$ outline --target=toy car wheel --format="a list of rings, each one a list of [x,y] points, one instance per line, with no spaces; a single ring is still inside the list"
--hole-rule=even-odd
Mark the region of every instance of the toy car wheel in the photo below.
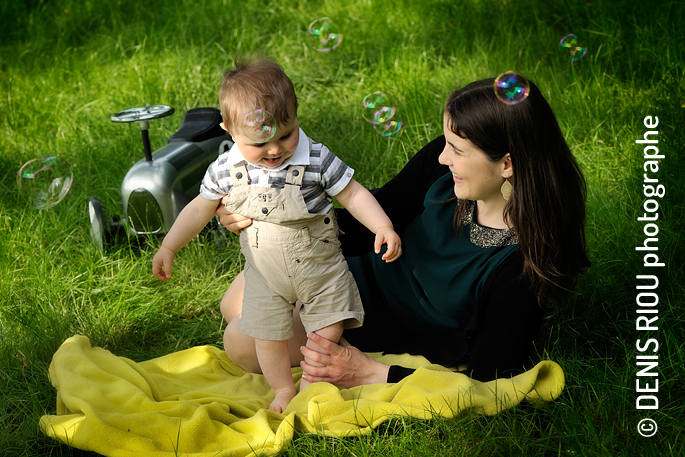
[[[88,205],[89,214],[91,226],[90,236],[95,246],[99,249],[103,254],[106,242],[106,227],[101,205],[98,199],[93,197],[89,200]]]
[[[174,108],[166,105],[152,105],[150,106],[146,106],[128,109],[116,113],[110,117],[111,121],[121,123],[126,123],[156,119],[170,115],[174,113]]]

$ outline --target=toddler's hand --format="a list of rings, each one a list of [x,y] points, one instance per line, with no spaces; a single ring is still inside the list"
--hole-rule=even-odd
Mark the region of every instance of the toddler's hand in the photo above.
[[[387,250],[383,256],[382,259],[387,262],[391,262],[399,258],[402,252],[401,245],[401,241],[399,235],[390,227],[382,227],[377,230],[374,247],[376,253],[379,253],[382,245],[387,244]]]
[[[171,277],[173,260],[174,262],[175,253],[169,249],[162,246],[153,258],[152,263],[152,272],[155,277],[160,280],[165,281]]]

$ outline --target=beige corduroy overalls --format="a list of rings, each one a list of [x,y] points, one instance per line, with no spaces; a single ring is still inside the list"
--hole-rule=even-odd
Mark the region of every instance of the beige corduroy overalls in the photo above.
[[[314,331],[344,320],[346,329],[362,326],[364,313],[357,286],[341,251],[334,209],[323,215],[310,215],[300,189],[305,175],[305,165],[292,165],[288,167],[284,188],[266,188],[250,185],[246,165],[242,162],[230,168],[233,185],[228,194],[226,209],[254,220],[252,225],[241,231],[240,238],[241,250],[246,260],[244,272],[246,282],[239,331],[257,339],[286,340],[293,336],[292,318],[295,301],[301,301],[300,317],[307,332]]]

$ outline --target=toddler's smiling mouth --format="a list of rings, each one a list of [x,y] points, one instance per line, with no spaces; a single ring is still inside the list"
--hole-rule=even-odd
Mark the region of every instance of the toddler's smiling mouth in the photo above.
[[[281,160],[282,156],[278,156],[280,157],[272,158],[268,158],[264,157],[263,159],[267,164],[274,165],[278,164]]]

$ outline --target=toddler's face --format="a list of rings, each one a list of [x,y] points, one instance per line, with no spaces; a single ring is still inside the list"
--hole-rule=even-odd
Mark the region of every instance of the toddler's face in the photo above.
[[[243,157],[251,164],[268,168],[276,168],[293,155],[299,141],[299,122],[296,116],[292,116],[288,124],[278,124],[276,128],[276,133],[271,139],[264,143],[257,143],[246,137],[241,127],[231,129],[234,131],[229,131],[232,137]],[[224,123],[220,125],[226,130]]]

